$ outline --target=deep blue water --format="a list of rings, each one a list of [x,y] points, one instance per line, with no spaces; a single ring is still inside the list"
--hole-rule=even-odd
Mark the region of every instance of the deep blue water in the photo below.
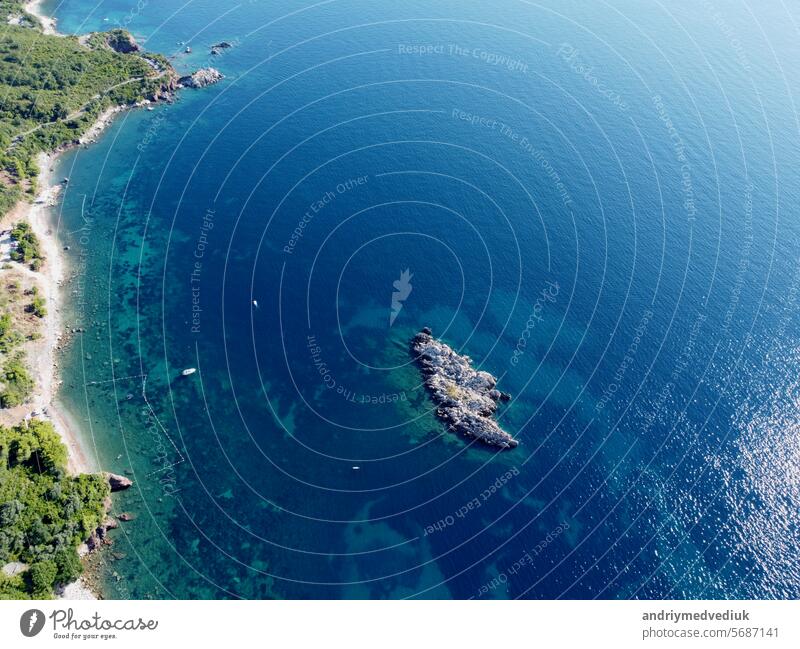
[[[178,103],[122,114],[96,145],[64,155],[59,172],[72,180],[55,219],[76,273],[66,290],[72,326],[85,328],[65,356],[63,400],[81,422],[100,467],[131,474],[136,486],[116,501],[117,510],[135,512],[103,557],[107,597],[771,598],[800,596],[800,497],[798,260],[800,139],[796,109],[800,47],[797,9],[708,3],[446,2],[270,2],[69,0],[50,4],[64,32],[77,33],[123,24],[151,49],[172,55],[181,72],[212,63],[227,76],[217,87],[181,93]],[[409,338],[424,324],[493,374],[513,397],[499,421],[522,441],[517,450],[500,454],[447,434],[434,417],[407,352]],[[408,268],[413,288],[390,326],[393,285]],[[208,48],[223,39],[235,46],[214,58]],[[198,367],[196,376],[178,378],[185,367]]]

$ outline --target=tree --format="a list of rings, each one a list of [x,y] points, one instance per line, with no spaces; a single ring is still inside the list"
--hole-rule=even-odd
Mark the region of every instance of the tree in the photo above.
[[[30,376],[23,362],[23,351],[10,359],[8,359],[0,375],[0,379],[4,384],[4,389],[0,396],[0,407],[7,408],[13,407],[23,403],[28,399],[34,388],[34,381]]]
[[[58,571],[55,561],[45,560],[33,564],[28,571],[31,586],[34,594],[40,595],[45,594],[49,594],[52,590]]]
[[[38,447],[35,451],[41,466],[51,473],[65,469],[67,461],[67,450],[52,425],[49,421],[34,419],[28,423],[28,429],[36,439]]]
[[[29,311],[41,319],[46,316],[47,312],[45,300],[39,296],[34,297],[32,302],[29,306]],[[32,270],[38,270],[40,264],[37,259],[31,264]]]
[[[55,556],[54,560],[57,570],[56,582],[62,584],[70,583],[76,580],[83,572],[83,567],[78,556],[74,550],[65,548],[58,551]]]
[[[50,597],[54,585],[74,581],[83,570],[76,549],[105,519],[110,488],[106,476],[82,474],[72,477],[65,472],[66,448],[49,422],[34,419],[10,428],[0,426],[0,565],[14,560],[33,566],[21,578],[12,583],[0,573],[0,599],[18,596]]]

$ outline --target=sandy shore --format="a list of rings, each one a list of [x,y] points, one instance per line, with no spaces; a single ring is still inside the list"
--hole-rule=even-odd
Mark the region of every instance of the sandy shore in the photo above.
[[[24,6],[24,10],[28,13],[38,18],[42,25],[43,33],[49,35],[60,35],[56,29],[56,21],[53,17],[45,15],[41,10],[42,0],[33,0],[28,2]]]

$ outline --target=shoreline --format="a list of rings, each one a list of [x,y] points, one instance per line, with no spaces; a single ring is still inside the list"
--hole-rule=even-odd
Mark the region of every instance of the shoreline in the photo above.
[[[74,475],[102,471],[95,455],[89,452],[80,426],[64,405],[59,402],[60,368],[57,352],[67,340],[62,314],[63,301],[62,290],[66,275],[66,258],[61,247],[50,210],[57,205],[64,185],[55,181],[55,168],[61,155],[74,147],[92,145],[118,114],[131,107],[116,104],[103,110],[78,141],[48,153],[40,152],[37,157],[39,190],[32,203],[23,197],[2,220],[12,223],[27,221],[42,245],[46,259],[40,272],[26,271],[33,274],[49,309],[42,322],[42,338],[30,347],[28,364],[32,373],[36,378],[36,387],[30,401],[14,409],[13,417],[21,412],[38,413],[38,417],[51,422],[68,451],[68,471]],[[40,8],[41,0],[25,4],[25,9],[39,18],[49,19],[31,10]],[[49,18],[52,27],[56,21]]]
[[[91,472],[91,466],[80,435],[57,403],[59,380],[57,352],[64,339],[62,316],[62,298],[60,294],[65,275],[65,259],[61,253],[56,235],[52,230],[50,209],[55,203],[62,186],[58,184],[52,184],[53,173],[50,169],[57,159],[58,153],[40,153],[36,160],[40,171],[38,179],[42,186],[32,203],[23,197],[3,218],[3,223],[11,226],[22,221],[27,222],[39,241],[45,256],[45,261],[39,271],[33,271],[22,264],[15,263],[9,271],[25,277],[37,287],[45,301],[47,312],[37,329],[40,334],[40,339],[25,343],[26,365],[34,380],[35,387],[29,400],[18,406],[3,410],[0,420],[4,425],[15,425],[29,417],[34,416],[51,422],[68,451],[68,471],[72,474]]]
[[[131,81],[152,79],[155,83],[144,83],[133,102],[108,106],[98,115],[79,138],[63,143],[51,151],[38,153],[34,160],[27,158],[28,167],[35,163],[38,169],[35,198],[25,193],[0,220],[5,223],[27,222],[39,243],[44,258],[37,271],[21,263],[12,263],[9,258],[12,245],[9,232],[0,239],[0,255],[9,271],[24,278],[26,284],[35,286],[47,307],[46,313],[36,313],[40,320],[34,330],[39,336],[30,336],[25,342],[26,366],[34,381],[34,388],[30,397],[24,404],[0,411],[0,423],[13,426],[33,417],[50,422],[67,450],[67,473],[71,475],[103,473],[92,432],[59,399],[63,348],[72,343],[73,335],[83,331],[79,324],[68,325],[66,290],[75,270],[69,267],[72,261],[64,251],[69,248],[61,241],[61,217],[53,208],[61,205],[60,193],[69,186],[69,179],[60,182],[55,176],[61,155],[75,147],[89,147],[113,121],[118,114],[128,109],[173,100],[177,89],[183,87],[202,87],[222,79],[223,75],[213,68],[204,68],[188,77],[180,77],[170,63],[147,60],[157,74],[147,70],[142,77],[130,77],[109,89]],[[84,561],[85,575],[54,593],[58,599],[101,599],[100,582],[96,578],[96,563]],[[42,35],[64,37],[56,29],[55,19],[42,13],[43,0],[32,0],[23,4],[23,10],[39,21]],[[103,523],[86,543],[76,549],[82,558],[99,543],[98,538],[105,542],[102,532],[117,526]],[[106,508],[107,519],[115,523],[109,499]],[[86,104],[77,110],[76,114],[85,113]],[[113,50],[126,54],[112,44],[106,43]],[[124,94],[116,100],[126,101]],[[30,328],[31,318],[27,317],[26,322]]]
[[[67,469],[70,475],[101,472],[96,455],[89,452],[82,428],[63,404],[59,402],[60,366],[58,355],[62,345],[68,342],[62,310],[64,305],[62,292],[65,281],[68,261],[60,243],[58,228],[51,210],[58,204],[64,184],[55,180],[56,166],[61,155],[77,146],[86,146],[95,142],[98,137],[112,122],[116,115],[131,106],[116,105],[104,110],[77,142],[37,156],[38,176],[38,191],[32,203],[24,196],[5,216],[2,221],[12,223],[26,220],[40,242],[45,256],[45,261],[38,273],[19,265],[18,270],[27,274],[38,285],[47,306],[47,312],[41,324],[41,338],[30,345],[27,358],[29,370],[35,378],[35,389],[30,401],[7,412],[4,419],[12,418],[19,421],[34,415],[51,423],[67,449]],[[77,600],[96,600],[102,598],[88,583],[84,575],[55,593],[56,599]],[[44,35],[64,36],[56,31],[56,20],[42,13],[42,0],[34,0],[24,5],[24,10],[39,19]]]
[[[77,141],[62,146],[51,152],[38,154],[36,160],[39,171],[37,178],[38,191],[32,203],[25,196],[3,217],[2,222],[15,223],[21,221],[27,221],[42,245],[46,259],[38,273],[19,266],[18,270],[27,274],[39,285],[48,308],[42,323],[42,338],[29,348],[29,369],[36,379],[36,387],[29,401],[0,415],[0,422],[12,419],[21,420],[32,414],[51,422],[68,451],[68,471],[72,474],[101,472],[97,456],[89,452],[82,428],[65,406],[57,400],[60,383],[58,352],[63,344],[68,344],[69,337],[65,329],[62,314],[63,301],[62,290],[66,277],[67,260],[59,240],[58,226],[50,210],[59,203],[59,195],[67,184],[55,181],[55,168],[61,155],[76,147],[87,147],[96,142],[101,133],[112,124],[117,115],[129,109],[151,105],[155,100],[143,99],[131,105],[112,105],[103,110]],[[30,0],[22,8],[42,22],[44,35],[65,36],[55,30],[56,20],[44,14],[41,6],[44,0]]]
[[[45,35],[64,36],[56,30],[56,19],[45,14],[42,9],[43,0],[31,0],[25,3],[23,7],[24,11],[37,18],[42,26],[42,30]]]
[[[39,190],[32,204],[22,198],[3,219],[11,224],[23,221],[28,222],[39,241],[46,258],[40,270],[36,272],[16,263],[15,270],[28,276],[39,289],[46,302],[47,313],[42,320],[40,331],[41,338],[29,344],[26,363],[35,381],[35,389],[29,401],[3,413],[4,423],[19,422],[32,415],[51,423],[67,450],[67,469],[70,475],[99,472],[97,461],[87,450],[81,429],[68,411],[57,399],[60,384],[58,351],[66,340],[62,310],[63,304],[62,290],[64,283],[67,260],[61,249],[51,210],[57,203],[63,185],[54,181],[55,169],[59,156],[70,147],[55,152],[41,153],[37,156]],[[55,594],[58,599],[96,600],[100,598],[81,576]],[[86,133],[94,138],[110,121],[104,112]]]
[[[34,410],[40,412],[52,423],[68,450],[68,468],[71,473],[92,473],[92,466],[81,436],[56,399],[60,383],[57,353],[64,338],[64,324],[62,314],[63,301],[61,291],[65,277],[66,260],[60,248],[57,232],[52,229],[52,215],[49,210],[56,204],[62,185],[54,183],[54,166],[57,162],[60,152],[43,153],[38,156],[40,190],[33,204],[23,203],[18,215],[28,222],[41,243],[46,259],[41,272],[40,286],[48,306],[48,312],[44,319],[42,337],[30,358],[32,369],[37,376],[36,389],[31,404]]]
[[[67,261],[61,247],[50,210],[57,204],[63,185],[54,182],[55,166],[61,153],[69,148],[51,153],[40,153],[37,157],[39,190],[32,203],[23,198],[3,219],[11,225],[21,221],[29,223],[41,246],[46,259],[40,270],[35,272],[18,265],[16,271],[24,273],[34,281],[46,303],[47,310],[40,327],[41,338],[27,346],[27,363],[36,383],[32,396],[26,403],[6,411],[5,420],[22,420],[31,415],[51,422],[68,451],[68,471],[73,475],[98,472],[99,467],[86,445],[80,428],[66,409],[58,400],[58,393],[61,382],[58,352],[68,339],[64,327],[62,290],[65,282]],[[109,120],[104,113],[87,133],[96,135]]]
[[[36,397],[43,402],[38,410],[46,413],[68,450],[68,468],[73,474],[101,472],[96,455],[88,452],[83,432],[65,406],[58,401],[58,393],[61,382],[58,354],[62,341],[67,342],[62,314],[63,300],[62,290],[65,279],[66,258],[61,247],[50,210],[56,206],[63,184],[54,181],[55,168],[61,155],[73,148],[90,144],[111,124],[115,116],[127,108],[122,106],[112,106],[103,111],[76,143],[51,153],[40,153],[38,157],[40,191],[33,204],[24,204],[28,211],[25,216],[42,244],[47,260],[44,266],[43,280],[45,297],[50,308],[45,319],[45,332],[41,341],[44,347],[37,365],[40,372]]]

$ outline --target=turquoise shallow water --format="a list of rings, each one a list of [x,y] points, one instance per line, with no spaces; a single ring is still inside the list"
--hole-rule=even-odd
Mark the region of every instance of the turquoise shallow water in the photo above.
[[[176,104],[122,114],[96,145],[64,155],[58,172],[71,180],[62,205],[54,216],[76,275],[65,290],[72,325],[85,329],[65,355],[62,399],[80,421],[100,464],[136,480],[116,505],[138,517],[121,528],[104,559],[107,597],[405,597],[650,598],[796,597],[800,594],[797,406],[798,156],[796,15],[777,5],[755,8],[627,3],[361,3],[80,2],[50,3],[65,33],[123,24],[152,50],[170,53],[181,72],[213,63],[227,79],[203,91],[184,91]],[[523,443],[513,452],[497,454],[444,433],[406,353],[409,337],[424,324],[493,373],[514,397],[499,418]],[[393,311],[392,295],[406,268],[413,288]],[[208,48],[223,39],[235,45],[215,58]]]

